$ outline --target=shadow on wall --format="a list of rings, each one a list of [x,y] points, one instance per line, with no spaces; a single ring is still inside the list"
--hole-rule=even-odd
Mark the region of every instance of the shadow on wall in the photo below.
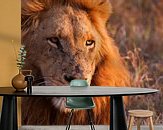
[[[20,38],[16,36],[7,34],[5,34],[2,32],[0,32],[0,41],[11,42],[14,38],[14,42],[18,43],[19,41],[20,43]],[[4,44],[5,43],[0,43],[0,44]],[[0,31],[1,31],[1,30],[0,29]]]

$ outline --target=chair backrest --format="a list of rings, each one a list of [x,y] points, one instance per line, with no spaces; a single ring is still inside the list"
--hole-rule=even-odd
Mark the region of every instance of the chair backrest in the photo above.
[[[78,79],[74,79],[76,80],[71,80],[70,85],[70,87],[85,87],[89,86],[88,82],[86,80]]]

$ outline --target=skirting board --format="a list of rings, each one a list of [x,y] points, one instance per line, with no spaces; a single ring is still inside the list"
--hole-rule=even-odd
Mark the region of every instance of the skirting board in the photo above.
[[[22,126],[18,129],[21,130],[65,130],[66,126]],[[71,130],[90,130],[90,126],[88,125],[72,125],[71,128]],[[96,130],[109,130],[109,126],[105,125],[95,125]],[[154,130],[163,130],[163,125],[155,125],[154,128]],[[141,126],[141,130],[149,130],[149,126]],[[135,126],[133,126],[133,130],[137,130],[137,127]]]

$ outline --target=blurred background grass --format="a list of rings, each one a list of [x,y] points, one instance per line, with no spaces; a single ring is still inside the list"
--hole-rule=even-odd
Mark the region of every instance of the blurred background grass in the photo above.
[[[163,124],[163,1],[161,0],[110,0],[112,4],[113,8],[113,13],[108,23],[108,31],[109,35],[115,39],[116,44],[119,46],[121,54],[125,62],[128,66],[131,73],[132,81],[132,86],[138,87],[149,88],[154,88],[160,90],[160,93],[152,95],[138,96],[134,96],[130,97],[129,105],[128,105],[127,109],[134,109],[138,108],[147,109],[154,111],[154,124]]]

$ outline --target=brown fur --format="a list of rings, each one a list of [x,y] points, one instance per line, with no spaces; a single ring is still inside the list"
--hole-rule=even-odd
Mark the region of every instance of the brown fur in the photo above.
[[[48,54],[43,51],[48,48],[39,47],[40,42],[38,36],[40,31],[37,32],[37,29],[41,28],[41,22],[46,18],[52,16],[52,11],[46,16],[47,12],[53,7],[55,12],[57,9],[62,8],[64,13],[67,9],[70,14],[69,16],[73,16],[77,15],[79,20],[81,16],[86,22],[87,20],[92,24],[86,23],[86,25],[92,27],[92,35],[87,38],[88,39],[92,38],[95,34],[96,44],[96,49],[93,50],[89,49],[89,56],[93,58],[89,59],[83,54],[87,53],[82,53],[78,55],[79,59],[75,58],[74,63],[80,68],[80,72],[73,71],[75,70],[73,68],[71,72],[65,72],[69,73],[74,72],[75,78],[84,78],[89,79],[91,85],[104,86],[129,86],[130,82],[128,71],[127,71],[122,62],[118,49],[115,45],[113,40],[108,36],[106,28],[106,23],[111,13],[111,6],[109,0],[23,0],[22,3],[22,42],[26,45],[28,53],[26,64],[26,69],[32,69],[35,79],[39,79],[42,75],[46,81],[51,83],[44,85],[65,85],[69,83],[64,81],[60,78],[56,79],[57,76],[53,76],[50,80],[46,73],[55,73],[49,69],[53,67],[50,65],[43,65],[46,62],[52,62],[53,58],[49,59],[45,58]],[[58,108],[51,102],[52,98],[43,98],[24,98],[22,104],[22,118],[23,124],[66,124],[68,112]],[[95,124],[109,124],[109,111],[110,113],[109,102],[110,102],[108,97],[102,97],[100,98],[94,98],[96,105],[95,109],[93,109],[93,115]],[[77,55],[76,49],[73,47],[79,46],[80,48],[84,46],[78,44],[78,39],[83,35],[80,30],[80,26],[76,27],[74,23],[72,31],[77,30],[77,33],[74,34],[74,40],[77,36],[77,44],[72,39],[71,28],[66,33],[62,32],[64,36],[68,35],[70,39],[67,39],[73,43],[66,48],[72,48],[70,56],[74,57]],[[72,120],[72,124],[87,124],[87,116],[85,111],[76,111]],[[92,59],[93,66],[89,65],[89,63]],[[65,22],[63,27],[66,27],[67,22]],[[81,51],[85,51],[78,48],[78,52]],[[40,67],[36,66],[39,64],[43,66]],[[83,76],[76,76],[80,73]],[[55,18],[58,19],[58,13]],[[55,77],[55,82],[50,82],[54,80]],[[66,71],[62,70],[61,73]],[[54,100],[58,101],[55,97]],[[37,53],[33,52],[37,50]],[[39,59],[43,59],[45,60],[37,60]],[[69,62],[68,60],[63,62]],[[62,12],[62,10],[58,11]],[[80,23],[80,19],[78,22]],[[40,54],[36,54],[40,52]],[[57,70],[55,70],[57,74]],[[58,74],[60,73],[58,70]]]

